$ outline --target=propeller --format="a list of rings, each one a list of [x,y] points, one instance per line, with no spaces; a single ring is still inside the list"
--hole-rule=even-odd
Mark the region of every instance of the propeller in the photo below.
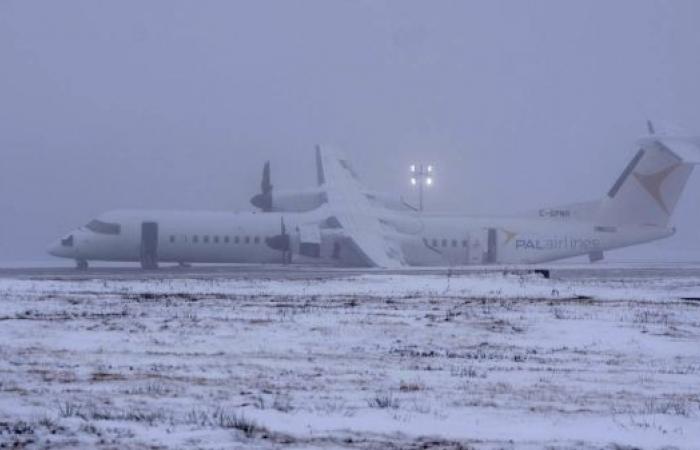
[[[264,212],[268,212],[272,211],[272,206],[273,200],[272,195],[273,187],[271,183],[270,166],[270,161],[266,161],[263,168],[261,184],[261,192],[251,198],[251,204],[260,209]]]
[[[282,255],[282,263],[287,264],[291,262],[291,242],[290,237],[286,230],[286,227],[283,216],[281,219],[280,234],[267,238],[266,239],[266,244],[272,249],[281,251]]]

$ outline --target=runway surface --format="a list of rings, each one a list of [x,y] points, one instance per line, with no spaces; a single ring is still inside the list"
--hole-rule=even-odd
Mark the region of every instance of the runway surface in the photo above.
[[[556,264],[505,266],[478,266],[460,267],[412,268],[393,270],[362,268],[335,268],[324,266],[291,265],[202,265],[187,267],[164,265],[159,270],[144,270],[136,266],[99,266],[83,271],[70,267],[10,267],[0,268],[0,278],[73,280],[94,279],[121,280],[180,279],[194,278],[199,279],[267,279],[279,280],[329,279],[368,274],[437,275],[453,276],[501,273],[520,274],[528,274],[543,270],[549,271],[551,278],[563,280],[570,279],[619,279],[660,278],[668,277],[679,278],[700,278],[700,263],[607,263],[603,264]]]

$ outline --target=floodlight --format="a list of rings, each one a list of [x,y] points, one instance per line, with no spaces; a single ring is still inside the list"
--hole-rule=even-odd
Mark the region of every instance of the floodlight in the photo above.
[[[409,165],[411,176],[410,181],[412,186],[418,187],[419,201],[418,211],[423,211],[423,191],[426,186],[432,186],[433,182],[433,172],[434,166],[431,164],[414,164]]]

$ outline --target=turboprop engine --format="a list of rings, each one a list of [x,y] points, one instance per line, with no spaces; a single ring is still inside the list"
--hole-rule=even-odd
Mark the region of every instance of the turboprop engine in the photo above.
[[[327,201],[324,191],[319,188],[315,188],[295,191],[274,191],[271,183],[270,168],[270,163],[269,161],[264,164],[260,192],[251,198],[251,204],[265,212],[306,212],[317,208]]]
[[[308,189],[310,190],[288,191],[277,191],[273,193],[266,194],[258,194],[251,199],[251,203],[265,212],[306,212],[317,208],[326,202],[326,198],[325,193],[317,189]]]
[[[274,190],[271,182],[270,163],[269,161],[264,164],[260,192],[251,198],[251,204],[264,212],[305,212],[313,210],[328,202],[323,186],[299,190]],[[372,205],[396,211],[415,211],[414,207],[405,202],[401,197],[379,192],[365,191],[364,194]]]

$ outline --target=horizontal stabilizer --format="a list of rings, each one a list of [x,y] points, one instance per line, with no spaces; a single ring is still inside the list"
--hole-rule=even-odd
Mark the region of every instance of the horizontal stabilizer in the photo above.
[[[643,148],[648,147],[652,147],[655,145],[659,145],[673,153],[681,160],[685,163],[692,164],[700,164],[700,139],[693,137],[670,137],[651,136],[641,140],[639,145]]]

